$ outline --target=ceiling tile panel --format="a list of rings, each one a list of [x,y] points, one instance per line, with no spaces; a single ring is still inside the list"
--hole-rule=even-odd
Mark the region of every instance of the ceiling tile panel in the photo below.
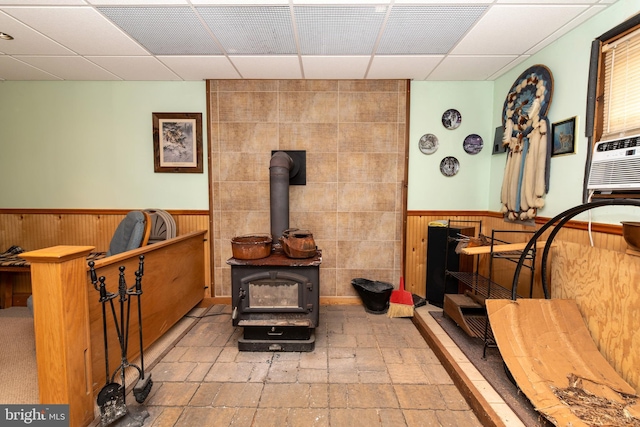
[[[166,65],[184,80],[190,81],[210,79],[237,79],[242,78],[228,59],[223,56],[158,56],[158,59]]]
[[[510,56],[503,56],[449,56],[440,63],[428,77],[429,80],[452,81],[479,80],[485,80],[516,58],[516,55]]]
[[[615,3],[634,4],[640,0],[0,0],[0,31],[15,37],[10,41],[0,40],[0,80],[155,80],[252,79],[338,79],[493,80]]]
[[[341,7],[335,6],[294,6],[295,17],[300,43],[301,55],[371,55],[387,11],[387,7],[382,6],[345,6]]]
[[[28,56],[17,56],[17,58],[40,69],[60,77],[65,80],[73,80],[82,81],[86,80],[101,81],[121,80],[121,79],[96,65],[82,57]]]
[[[302,56],[304,77],[308,79],[364,79],[370,58],[369,56],[347,56],[343,57],[329,56]]]
[[[301,79],[302,75],[300,63],[298,56],[229,56],[230,60],[245,79]]]
[[[81,55],[93,54],[108,55],[141,55],[149,54],[135,42],[91,7],[32,7],[26,8],[8,7],[3,10],[23,23],[32,27],[45,34],[66,47]]]
[[[213,7],[197,8],[197,10],[228,54],[252,55],[297,54],[289,6],[267,6],[233,7]]]
[[[44,81],[51,80],[62,80],[62,78],[55,76],[9,56],[0,56],[0,79],[7,80],[18,80],[33,81],[40,80]]]
[[[377,50],[377,54],[444,54],[449,52],[452,48],[486,10],[486,6],[393,6]]]
[[[7,54],[31,54],[35,55],[42,54],[67,55],[73,55],[73,52],[56,42],[18,21],[14,18],[0,11],[0,31],[11,35],[15,38],[9,41],[5,40],[0,40],[0,52]]]
[[[221,50],[190,7],[100,7],[99,9],[104,15],[129,34],[150,52],[159,55],[212,55],[221,54]]]
[[[444,57],[444,55],[422,56],[386,56],[376,55],[373,60],[366,78],[371,79],[408,79],[423,80],[438,64]]]
[[[142,81],[146,80],[155,81],[162,81],[183,80],[156,58],[149,56],[86,56],[85,58],[110,72],[124,80],[131,81]]]
[[[585,10],[589,6],[577,6],[569,5],[557,6],[521,5],[496,5],[491,8],[479,22],[450,53],[455,54],[479,55],[484,54],[519,54],[530,49],[543,39],[547,37],[560,27],[566,24]],[[524,17],[528,31],[522,31]]]
[[[561,27],[550,35],[525,52],[526,54],[531,55],[541,50],[576,27],[583,23],[604,9],[604,6],[600,5],[601,6],[592,6],[565,25]]]

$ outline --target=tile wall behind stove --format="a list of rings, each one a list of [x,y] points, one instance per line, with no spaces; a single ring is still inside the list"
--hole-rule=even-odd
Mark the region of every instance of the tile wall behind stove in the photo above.
[[[348,297],[356,295],[351,285],[351,278],[361,277],[398,283],[401,274],[401,249],[403,212],[402,183],[405,173],[407,80],[209,80],[209,128],[212,184],[215,297],[231,296],[230,268],[225,262],[231,255],[230,238],[241,234],[270,232],[269,183],[269,164],[272,150],[307,150],[307,185],[290,187],[290,227],[310,229],[324,256],[320,272],[320,297]]]

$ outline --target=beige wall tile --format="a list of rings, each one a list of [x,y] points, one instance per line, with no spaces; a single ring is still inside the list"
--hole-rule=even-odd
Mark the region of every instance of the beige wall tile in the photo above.
[[[394,251],[393,245],[386,241],[342,241],[338,240],[337,265],[338,268],[376,269],[393,269]]]
[[[304,186],[290,186],[290,212],[335,212],[337,207],[337,201],[336,197],[338,185],[335,183],[308,183]]]
[[[398,92],[398,80],[344,80],[339,82],[339,88],[341,92]]]
[[[307,168],[306,175],[308,183],[335,183],[338,179],[338,161],[337,163],[338,153],[314,153],[306,152],[307,161]]]
[[[222,239],[229,240],[235,236],[253,233],[270,233],[270,213],[268,209],[264,211],[254,211],[250,212],[236,211],[224,211],[220,213],[221,231],[219,237]]]
[[[398,157],[396,153],[353,153],[338,157],[338,175],[341,182],[360,183],[373,182],[392,183],[396,182],[398,165],[397,164]]]
[[[281,122],[314,123],[333,123],[337,122],[338,116],[338,93],[330,92],[281,92],[279,102],[279,119]]]
[[[370,211],[394,211],[395,207],[396,194],[396,185],[388,183],[340,183],[338,186],[338,212],[345,212]]]
[[[231,255],[230,239],[235,235],[270,231],[269,186],[268,166],[272,150],[307,150],[307,185],[289,188],[289,225],[293,227],[309,229],[322,253],[320,294],[326,297],[357,296],[350,281],[357,276],[396,283],[399,279],[401,262],[402,196],[406,149],[404,117],[406,81],[368,81],[300,80],[258,81],[226,80],[210,82],[211,130],[212,217],[214,246],[214,296],[229,296],[231,292],[230,268],[225,262]]]
[[[219,156],[220,162],[220,181],[269,181],[269,167],[270,157],[264,153],[251,153],[229,152],[224,152]]]
[[[269,211],[269,181],[265,182],[221,182],[220,187],[220,198],[221,210],[252,211]]]
[[[230,122],[219,124],[219,144],[221,152],[269,152],[278,148],[278,125],[275,123],[240,123]]]
[[[395,233],[397,217],[395,212],[338,212],[337,233],[340,239],[344,240],[367,241],[365,240],[376,241],[380,240],[389,241],[396,239]]]
[[[262,122],[273,123],[277,121],[277,102],[278,96],[277,92],[219,92],[219,122]]]
[[[340,122],[396,122],[398,115],[398,94],[385,92],[377,93],[351,92],[349,93],[341,93],[339,106],[340,112],[339,118]]]
[[[337,292],[336,283],[336,269],[324,268],[324,256],[323,259],[323,264],[320,268],[320,296],[335,296],[342,295]]]
[[[274,80],[240,80],[232,79],[230,80],[218,80],[218,91],[222,92],[227,91],[235,92],[252,91],[278,91],[278,81]]]
[[[332,80],[280,80],[279,85],[280,91],[284,92],[289,91],[338,91],[339,85],[338,81]]]
[[[338,214],[335,212],[315,212],[309,211],[297,212],[290,212],[290,226],[297,228],[310,230],[314,236],[314,240],[335,240],[337,237],[337,218]]]
[[[398,127],[396,123],[341,123],[338,138],[338,149],[341,154],[353,152],[382,153],[393,152],[397,152]]]
[[[279,123],[279,149],[293,149],[306,150],[309,152],[325,152],[332,153],[337,150],[338,129],[339,127],[337,123]]]

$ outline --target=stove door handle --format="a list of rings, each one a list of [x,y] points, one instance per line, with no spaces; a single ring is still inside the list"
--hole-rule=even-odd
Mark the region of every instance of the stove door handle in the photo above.
[[[276,331],[274,327],[273,326],[271,330],[267,332],[267,335],[272,336],[282,336],[284,333],[284,331]]]

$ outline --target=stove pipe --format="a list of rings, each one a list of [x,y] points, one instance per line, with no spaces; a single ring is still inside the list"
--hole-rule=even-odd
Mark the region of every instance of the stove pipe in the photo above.
[[[284,231],[289,228],[289,182],[290,172],[294,165],[292,158],[286,153],[282,151],[278,151],[272,155],[270,163],[270,205],[271,233],[274,243],[278,242]]]

